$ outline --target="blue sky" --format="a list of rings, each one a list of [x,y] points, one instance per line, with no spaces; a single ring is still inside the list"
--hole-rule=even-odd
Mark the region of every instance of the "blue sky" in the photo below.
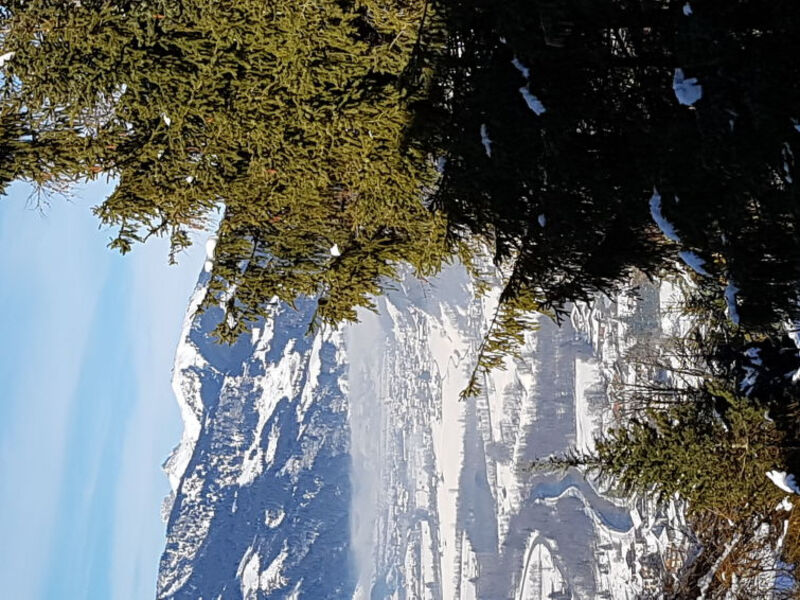
[[[108,186],[96,183],[77,189],[70,201],[55,196],[42,214],[25,203],[30,190],[17,184],[0,203],[0,377],[5,390],[0,406],[0,538],[4,549],[0,569],[4,597],[24,599],[137,599],[154,597],[158,559],[164,542],[164,526],[159,519],[160,503],[170,488],[159,465],[179,440],[182,426],[170,385],[173,357],[188,300],[202,266],[204,239],[181,258],[179,267],[168,267],[166,243],[149,243],[123,258],[105,247],[112,232],[100,230],[89,209],[109,192]]]

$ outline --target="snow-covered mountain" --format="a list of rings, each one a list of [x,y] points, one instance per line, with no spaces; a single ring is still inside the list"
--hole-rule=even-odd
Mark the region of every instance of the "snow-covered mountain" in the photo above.
[[[669,292],[644,284],[637,294],[574,308],[572,319],[558,327],[545,318],[527,337],[521,356],[487,378],[481,396],[459,401],[481,337],[494,311],[496,296],[478,297],[464,268],[454,264],[428,282],[408,277],[378,300],[378,313],[364,311],[358,324],[305,336],[313,303],[300,300],[295,310],[282,305],[249,336],[232,347],[217,346],[207,335],[221,316],[217,310],[195,317],[206,274],[201,279],[187,319],[175,366],[175,387],[186,425],[184,437],[165,465],[175,491],[165,507],[168,515],[167,545],[160,566],[158,597],[199,599],[328,598],[468,599],[621,598],[645,597],[685,549],[673,532],[681,514],[672,507],[661,515],[650,507],[606,496],[577,472],[548,473],[530,469],[532,460],[563,452],[569,447],[590,448],[593,436],[614,419],[605,390],[611,381],[633,377],[621,359],[626,349],[658,336],[662,327],[676,325],[668,316]]]
[[[222,315],[215,309],[196,317],[195,311],[205,289],[205,274],[192,301],[175,363],[174,386],[186,426],[183,439],[165,464],[174,491],[165,508],[168,518],[167,539],[159,570],[157,598],[208,599],[227,598],[343,598],[351,595],[354,584],[348,528],[351,500],[348,409],[346,390],[346,366],[338,333],[305,337],[312,308],[310,302],[299,300],[296,311],[281,305],[251,336],[230,347],[218,345],[207,335]]]

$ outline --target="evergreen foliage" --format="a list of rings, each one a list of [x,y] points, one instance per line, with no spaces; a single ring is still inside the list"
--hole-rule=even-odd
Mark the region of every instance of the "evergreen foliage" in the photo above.
[[[479,396],[483,388],[480,381],[492,371],[496,369],[505,369],[505,360],[519,358],[525,334],[538,330],[538,319],[543,316],[553,316],[542,309],[537,299],[526,289],[512,294],[508,284],[501,293],[492,319],[477,351],[474,366],[466,386],[460,393],[460,399]]]
[[[425,3],[418,0],[290,2],[179,0],[57,2],[36,0],[7,3],[2,14],[2,51],[15,53],[4,67],[3,100],[11,125],[3,130],[13,145],[7,179],[20,176],[35,181],[111,176],[120,182],[110,197],[94,210],[103,224],[118,230],[110,245],[123,253],[152,236],[169,236],[174,254],[190,244],[189,231],[206,226],[224,204],[208,303],[224,301],[229,317],[217,331],[223,339],[233,339],[276,298],[290,302],[300,295],[321,295],[317,323],[355,318],[355,306],[371,306],[369,296],[379,292],[381,278],[394,276],[394,263],[408,261],[423,273],[437,268],[446,250],[443,221],[421,202],[437,176],[431,160],[404,138],[410,118],[409,105],[427,86],[424,69],[409,78],[404,73],[416,46]]]
[[[229,316],[217,333],[233,340],[276,299],[292,302],[299,294],[320,297],[316,324],[352,319],[403,260],[425,274],[477,236],[490,244],[495,262],[511,273],[504,297],[561,316],[567,303],[614,290],[635,267],[651,276],[674,264],[679,250],[695,252],[705,263],[704,285],[723,289],[730,283],[739,289],[736,300],[743,325],[762,328],[799,314],[800,244],[795,155],[800,149],[800,65],[793,58],[800,16],[788,0],[695,0],[686,16],[683,0],[513,0],[500,4],[486,0],[341,0],[225,3],[214,0],[13,0],[0,6],[2,64],[0,130],[0,185],[21,177],[45,186],[104,176],[118,179],[117,189],[95,210],[102,223],[117,230],[111,246],[125,253],[152,236],[168,236],[174,255],[190,243],[189,231],[209,225],[224,206],[208,303],[224,302]],[[675,96],[676,68],[702,85],[702,97],[688,107]],[[681,241],[666,239],[653,221],[647,204],[656,188],[662,199],[661,210]]]
[[[650,153],[637,116],[647,109],[636,106],[637,92],[622,82],[629,76],[606,65],[609,48],[603,48],[606,31],[600,23],[585,22],[587,28],[557,47],[551,45],[540,21],[553,2],[510,2],[500,7],[488,2],[455,3],[440,2],[450,36],[446,53],[436,63],[439,69],[429,101],[419,108],[419,132],[446,157],[442,181],[433,201],[450,216],[451,235],[488,235],[494,246],[495,260],[501,263],[513,258],[512,290],[529,289],[547,306],[560,310],[567,301],[589,300],[597,289],[610,291],[632,265],[653,266],[661,245],[649,232],[646,204],[638,203],[653,186],[640,164]],[[541,100],[545,112],[536,115],[526,103],[526,92]],[[622,93],[632,101],[624,115],[619,104]],[[637,86],[646,87],[652,81],[636,81]]]
[[[691,15],[684,14],[684,0],[520,1],[503,2],[439,0],[434,3],[449,35],[443,51],[433,45],[431,61],[437,69],[431,96],[417,108],[417,135],[446,160],[434,204],[448,214],[451,237],[482,235],[494,245],[496,262],[515,261],[514,290],[530,289],[543,306],[560,311],[567,302],[590,299],[596,291],[612,292],[635,266],[650,275],[678,261],[677,250],[696,252],[712,275],[703,284],[723,288],[734,282],[742,323],[757,328],[798,313],[800,243],[794,157],[799,145],[796,110],[800,93],[800,66],[793,60],[800,17],[791,2],[700,0],[691,3]],[[677,69],[700,83],[703,96],[691,106],[680,104],[674,90]],[[655,188],[662,197],[663,213],[681,239],[669,241],[655,225],[647,206]]]
[[[649,410],[643,417],[610,432],[608,436],[597,441],[595,462],[601,475],[612,479],[625,493],[653,494],[662,501],[677,495],[687,501],[690,511],[699,512],[708,511],[738,521],[742,514],[770,510],[783,498],[781,492],[767,481],[765,473],[782,465],[782,437],[771,422],[764,418],[764,410],[745,399],[727,394],[730,403],[723,419],[715,416],[709,409],[717,399],[709,389],[696,391],[698,396],[706,396],[661,410]]]

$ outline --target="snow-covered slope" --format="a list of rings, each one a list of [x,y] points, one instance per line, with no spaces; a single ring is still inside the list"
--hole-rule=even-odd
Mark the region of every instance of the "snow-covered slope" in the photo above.
[[[528,336],[520,358],[507,360],[505,370],[491,374],[478,397],[459,401],[480,340],[493,312],[497,297],[477,298],[464,268],[454,264],[428,282],[408,277],[378,301],[378,314],[363,311],[360,324],[305,337],[312,303],[300,300],[296,312],[282,305],[254,333],[231,348],[217,346],[206,335],[221,315],[214,311],[198,318],[190,311],[175,367],[175,387],[187,426],[181,443],[165,465],[175,489],[158,586],[160,598],[404,598],[466,599],[633,598],[654,588],[683,548],[671,531],[681,515],[672,508],[661,515],[648,506],[606,496],[577,472],[547,473],[530,469],[531,461],[572,448],[591,449],[593,436],[612,421],[614,412],[605,392],[610,382],[634,377],[621,360],[625,350],[658,336],[662,327],[673,325],[657,288],[643,286],[638,300],[630,296],[574,308],[572,319],[558,327],[545,318]]]
[[[494,372],[484,383],[484,394],[459,401],[479,343],[493,313],[496,298],[475,298],[465,271],[455,265],[430,282],[407,279],[400,288],[379,299],[379,314],[363,313],[361,324],[347,331],[354,469],[354,509],[353,529],[359,577],[358,598],[456,599],[633,598],[660,585],[668,555],[680,555],[683,540],[673,538],[671,526],[681,517],[672,507],[660,515],[651,507],[605,496],[577,472],[548,472],[530,468],[533,460],[563,453],[569,448],[591,449],[594,436],[613,421],[613,409],[605,392],[612,379],[631,379],[621,358],[636,343],[646,344],[660,335],[662,310],[658,288],[642,286],[637,297],[622,294],[616,303],[601,299],[592,307],[575,307],[572,320],[559,326],[542,317],[538,331],[528,334],[520,359],[507,359],[504,371]]]
[[[349,475],[349,432],[345,380],[346,373],[339,334],[305,335],[313,308],[309,301],[298,301],[298,311],[282,306],[249,337],[230,347],[217,345],[208,335],[222,315],[217,309],[195,317],[194,308],[204,288],[204,274],[189,314],[175,364],[174,385],[186,425],[182,441],[164,465],[174,488],[168,512],[167,543],[160,563],[158,598],[210,599],[279,597],[342,598],[350,595],[353,585],[349,556],[348,516],[351,497]]]

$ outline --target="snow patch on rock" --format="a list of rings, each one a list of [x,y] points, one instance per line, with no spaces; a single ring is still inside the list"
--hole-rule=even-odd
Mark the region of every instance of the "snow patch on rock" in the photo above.
[[[673,90],[678,101],[681,105],[692,106],[702,98],[702,87],[698,82],[697,78],[685,78],[683,70],[677,67],[674,72],[673,83]]]
[[[190,338],[191,327],[200,305],[205,298],[207,291],[205,285],[198,285],[190,300],[189,307],[185,315],[179,344],[176,353],[173,369],[172,388],[178,403],[184,428],[181,440],[164,463],[163,468],[169,479],[173,493],[177,492],[179,484],[189,462],[201,429],[201,424],[204,408],[200,390],[201,386],[199,372],[209,366]]]
[[[527,86],[522,86],[519,90],[529,109],[539,116],[545,113],[546,109],[542,102],[534,95],[530,91]]]
[[[798,487],[793,474],[788,474],[783,471],[773,470],[766,473],[766,476],[779,488],[787,493],[796,494],[800,494],[800,487]]]

